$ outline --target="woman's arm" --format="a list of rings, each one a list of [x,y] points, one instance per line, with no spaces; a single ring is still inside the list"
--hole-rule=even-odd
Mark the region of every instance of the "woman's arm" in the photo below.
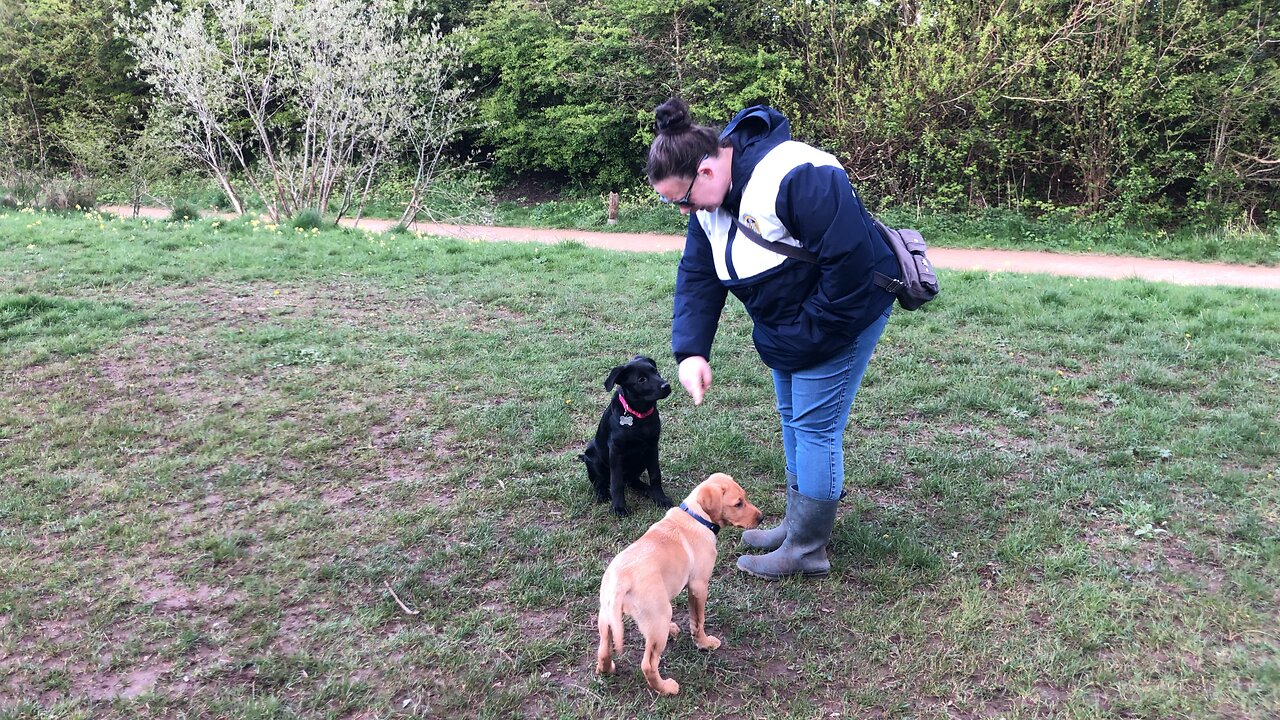
[[[710,357],[710,352],[728,292],[717,276],[709,242],[696,216],[690,216],[685,247],[677,272],[672,327],[672,349],[678,363],[691,356]]]

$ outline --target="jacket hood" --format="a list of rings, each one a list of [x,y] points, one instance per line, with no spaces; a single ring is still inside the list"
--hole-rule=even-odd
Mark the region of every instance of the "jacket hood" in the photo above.
[[[732,167],[732,185],[722,204],[736,214],[739,207],[741,194],[758,162],[771,150],[779,144],[791,139],[789,120],[775,109],[764,105],[757,105],[740,110],[723,130],[720,137],[731,139],[734,149],[734,157]]]

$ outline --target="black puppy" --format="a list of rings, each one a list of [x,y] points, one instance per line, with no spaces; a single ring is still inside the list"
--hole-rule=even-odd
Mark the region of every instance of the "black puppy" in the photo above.
[[[671,395],[671,387],[659,373],[655,362],[647,357],[637,356],[626,364],[613,367],[603,383],[606,390],[618,389],[605,409],[599,422],[596,435],[579,458],[586,464],[588,476],[594,487],[597,503],[612,500],[612,511],[619,516],[627,515],[624,487],[629,485],[645,494],[661,507],[668,508],[674,505],[662,489],[659,461],[659,439],[661,425],[656,402]],[[640,474],[648,470],[648,486],[639,481]]]

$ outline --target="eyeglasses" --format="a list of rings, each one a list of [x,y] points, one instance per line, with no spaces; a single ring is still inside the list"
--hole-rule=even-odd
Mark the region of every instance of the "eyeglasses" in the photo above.
[[[684,195],[680,199],[674,200],[670,200],[660,194],[659,197],[662,202],[675,205],[679,207],[687,207],[692,205],[691,199],[691,193],[697,180],[699,175],[698,170],[703,162],[709,158],[709,153],[703,155],[695,168],[694,176]]]

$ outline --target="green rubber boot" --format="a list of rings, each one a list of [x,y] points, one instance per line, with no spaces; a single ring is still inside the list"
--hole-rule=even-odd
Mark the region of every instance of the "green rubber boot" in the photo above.
[[[736,567],[750,575],[773,581],[792,576],[823,577],[829,574],[830,566],[826,551],[832,532],[839,500],[817,500],[803,495],[796,491],[789,499],[785,525],[787,529],[785,538],[780,546],[772,552],[762,555],[745,555],[738,558]]]

